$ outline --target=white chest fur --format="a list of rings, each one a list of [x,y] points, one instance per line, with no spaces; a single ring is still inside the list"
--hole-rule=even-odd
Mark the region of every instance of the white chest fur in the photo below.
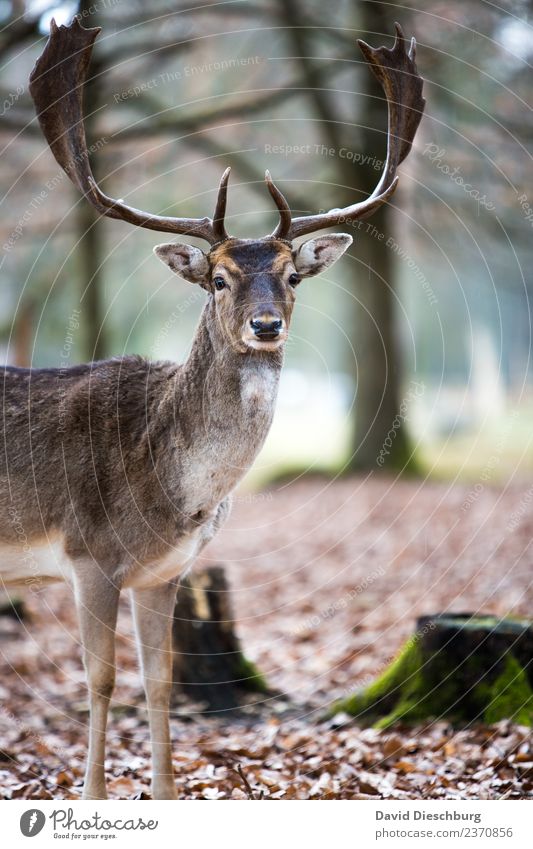
[[[238,394],[234,395],[226,418],[211,427],[208,420],[204,428],[205,439],[198,441],[182,460],[180,486],[186,497],[183,508],[188,515],[193,515],[200,510],[213,510],[235,487],[249,469],[262,446],[271,424],[277,394],[279,371],[265,365],[254,365],[243,369],[239,377]]]
[[[244,370],[241,376],[241,399],[244,415],[260,410],[273,413],[277,392],[279,378],[279,374],[271,368],[264,366],[259,366],[253,369],[248,369]]]

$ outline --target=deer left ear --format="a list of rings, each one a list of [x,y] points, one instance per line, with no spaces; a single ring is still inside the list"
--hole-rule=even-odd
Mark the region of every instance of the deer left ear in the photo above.
[[[351,236],[346,234],[331,234],[313,239],[305,242],[294,252],[294,261],[295,267],[300,276],[304,277],[315,276],[336,262],[344,253],[351,244],[353,240]]]
[[[154,253],[176,274],[189,282],[198,284],[207,289],[209,271],[209,264],[206,255],[199,248],[184,244],[171,244],[164,244],[154,247]]]

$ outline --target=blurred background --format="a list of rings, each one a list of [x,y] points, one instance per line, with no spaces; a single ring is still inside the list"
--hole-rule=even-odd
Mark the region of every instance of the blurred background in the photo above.
[[[355,39],[391,45],[394,19],[418,39],[418,67],[425,80],[426,112],[392,203],[371,219],[350,227],[355,239],[349,256],[321,277],[301,285],[274,427],[248,485],[303,471],[384,470],[496,481],[531,471],[530,415],[533,405],[529,365],[531,264],[526,259],[533,228],[531,177],[531,3],[519,0],[500,8],[477,0],[429,1],[421,7],[341,0],[332,9],[317,0],[229,0],[210,4],[100,0],[66,3],[0,1],[0,122],[2,214],[0,224],[0,357],[8,363],[55,366],[135,352],[154,359],[185,358],[203,302],[203,294],[170,274],[152,255],[152,247],[166,237],[96,216],[57,166],[41,135],[28,92],[28,76],[45,43],[51,17],[64,24],[77,12],[85,26],[102,26],[85,95],[86,126],[94,173],[106,193],[152,212],[193,216],[210,215],[221,171],[232,165],[228,219],[232,234],[246,237],[268,233],[277,219],[262,179],[267,166],[296,213],[345,205],[363,198],[377,184],[386,147],[386,104],[362,58]]]

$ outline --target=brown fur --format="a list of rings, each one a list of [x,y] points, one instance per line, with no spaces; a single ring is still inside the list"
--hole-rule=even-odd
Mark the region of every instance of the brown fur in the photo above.
[[[183,365],[127,357],[60,369],[4,368],[0,464],[0,575],[7,581],[24,580],[34,586],[62,576],[73,582],[90,697],[90,733],[84,798],[106,797],[104,766],[107,713],[114,682],[114,635],[120,590],[130,587],[147,699],[153,751],[153,798],[175,798],[168,719],[171,666],[170,630],[177,579],[216,532],[228,514],[230,493],[259,452],[271,424],[286,338],[294,304],[294,274],[307,275],[316,262],[315,242],[308,243],[304,254],[280,240],[230,240],[216,246],[207,256],[186,245],[159,246],[157,253],[171,268],[206,289],[208,296],[188,359]],[[265,344],[255,335],[252,320],[258,316],[276,316],[284,323],[278,339]],[[328,243],[326,267],[345,251],[350,237],[332,236],[317,240],[316,248]],[[40,559],[37,554],[48,541],[55,557]],[[224,274],[224,289],[217,290],[213,280]]]
[[[264,441],[272,416],[275,397],[269,399],[269,409],[243,410],[240,382],[264,367],[278,377],[282,353],[237,353],[221,340],[212,295],[204,310],[189,360],[181,366],[170,363],[150,363],[136,356],[62,369],[4,369],[4,413],[1,423],[3,450],[0,454],[0,541],[17,543],[17,531],[10,517],[15,510],[29,543],[60,532],[64,537],[66,554],[73,558],[89,556],[113,581],[118,573],[163,557],[183,534],[199,524],[210,523],[219,505],[246,471]],[[196,484],[191,492],[191,465]],[[204,459],[214,464],[206,468]]]

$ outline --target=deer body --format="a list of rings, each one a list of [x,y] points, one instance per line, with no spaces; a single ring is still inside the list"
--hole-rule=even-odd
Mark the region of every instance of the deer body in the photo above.
[[[177,577],[214,534],[229,511],[227,497],[251,465],[267,435],[273,415],[282,354],[237,354],[212,339],[208,326],[213,304],[206,304],[188,360],[183,365],[152,363],[133,356],[69,369],[32,370],[9,368],[4,372],[4,451],[0,458],[0,573],[6,583],[70,577],[70,561],[89,556],[110,581],[126,588],[149,587]],[[33,550],[22,575],[17,560],[27,542]],[[15,443],[8,435],[17,431],[23,438]],[[34,476],[33,486],[28,487],[28,472]]]
[[[270,428],[297,284],[331,266],[353,242],[349,235],[325,235],[294,246],[294,238],[368,215],[389,199],[397,186],[396,168],[408,154],[423,110],[422,81],[416,72],[414,39],[407,53],[399,25],[393,49],[373,48],[360,42],[365,58],[386,91],[389,113],[387,160],[380,182],[370,197],[346,208],[292,219],[289,204],[266,172],[267,187],[279,210],[279,224],[270,236],[254,240],[230,238],[224,225],[229,168],[221,179],[213,218],[186,219],[152,215],[104,195],[92,176],[83,123],[82,94],[98,29],[85,30],[76,18],[69,27],[51,25],[51,36],[30,78],[30,91],[37,108],[40,125],[58,163],[99,213],[145,228],[202,238],[211,246],[207,253],[183,243],[156,246],[156,254],[176,275],[206,290],[207,300],[188,359],[183,365],[128,357],[64,369],[5,369],[1,426],[4,451],[0,452],[0,577],[6,583],[38,583],[58,579],[68,579],[74,590],[90,700],[89,748],[83,798],[105,798],[105,741],[108,707],[115,679],[115,631],[119,597],[124,588],[130,592],[148,711],[153,756],[152,797],[175,799],[168,712],[172,669],[171,626],[178,576],[188,569],[228,515],[230,493],[253,462]]]
[[[24,583],[37,588],[45,581],[63,579],[73,585],[80,618],[91,699],[91,736],[85,798],[105,798],[104,746],[107,709],[114,682],[114,632],[120,590],[130,588],[147,691],[154,756],[154,797],[175,799],[168,727],[168,706],[171,678],[170,627],[177,581],[229,514],[229,494],[254,460],[264,441],[272,419],[282,356],[281,351],[244,353],[232,351],[223,341],[215,319],[212,297],[204,309],[188,360],[181,366],[170,363],[150,363],[136,356],[66,369],[4,369],[3,453],[0,460],[0,577],[4,583]]]

